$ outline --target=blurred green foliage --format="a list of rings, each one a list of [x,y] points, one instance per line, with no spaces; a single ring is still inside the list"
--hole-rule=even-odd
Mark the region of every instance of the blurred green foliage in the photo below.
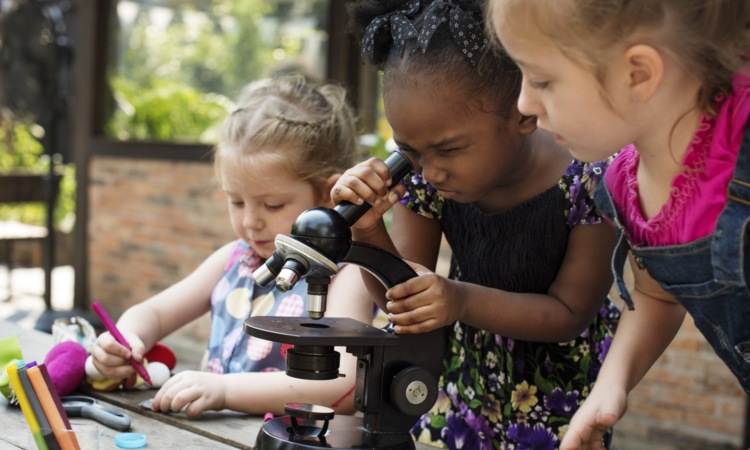
[[[139,6],[131,21],[122,19],[112,35],[116,57],[109,63],[108,80],[112,100],[104,133],[119,140],[144,140],[216,143],[221,121],[232,108],[232,102],[248,82],[281,71],[305,70],[292,64],[303,51],[304,42],[314,30],[315,22],[326,10],[327,1],[320,0],[307,2],[248,0],[210,0],[197,4],[176,3],[168,10]],[[152,12],[166,14],[160,26]],[[289,23],[295,23],[290,32],[286,27]]]
[[[47,173],[49,169],[49,156],[44,153],[44,149],[39,140],[43,135],[44,131],[39,125],[2,119],[0,131],[0,175],[11,172],[20,173],[43,174]],[[54,213],[54,223],[56,228],[70,231],[75,219],[75,167],[71,164],[56,164],[56,170],[63,175],[61,182],[56,207]],[[14,205],[4,204],[0,206],[0,220],[12,220],[41,225],[45,223],[45,214],[44,205],[40,204]]]

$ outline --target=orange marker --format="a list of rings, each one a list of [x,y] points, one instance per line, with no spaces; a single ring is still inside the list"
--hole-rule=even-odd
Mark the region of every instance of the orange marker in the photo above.
[[[29,403],[39,424],[39,427],[48,448],[48,450],[60,450],[59,446],[39,400],[26,372],[27,366],[20,362],[17,365],[17,373],[22,385]],[[34,365],[37,363],[28,363]]]
[[[45,414],[54,432],[56,438],[61,450],[81,450],[74,433],[69,431],[66,426],[67,418],[63,410],[62,415],[57,406],[60,401],[56,390],[53,384],[47,382],[41,371],[47,369],[43,363],[38,365],[27,369],[27,373],[34,389],[39,399]]]

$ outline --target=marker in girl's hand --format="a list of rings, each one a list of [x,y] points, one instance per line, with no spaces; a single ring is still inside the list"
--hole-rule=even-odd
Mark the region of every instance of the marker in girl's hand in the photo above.
[[[129,350],[132,350],[129,344],[116,326],[114,322],[104,309],[98,300],[92,304],[92,308],[100,319],[106,328],[115,339],[119,343]],[[152,382],[146,369],[142,364],[131,357],[129,362],[140,376],[151,386]]]

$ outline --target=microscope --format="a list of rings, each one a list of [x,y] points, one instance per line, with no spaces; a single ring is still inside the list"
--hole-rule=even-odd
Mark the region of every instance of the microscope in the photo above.
[[[277,250],[253,275],[254,281],[263,287],[275,280],[277,289],[287,291],[301,278],[306,278],[308,288],[306,308],[310,317],[253,317],[246,320],[244,331],[254,337],[293,345],[286,355],[287,375],[302,379],[325,380],[338,378],[339,356],[333,347],[340,346],[358,358],[355,386],[355,407],[359,413],[352,416],[336,415],[332,409],[318,405],[291,403],[285,405],[285,415],[265,422],[257,437],[255,448],[262,450],[288,450],[322,448],[414,450],[415,445],[409,431],[419,418],[433,406],[437,398],[437,383],[443,358],[445,329],[419,334],[396,335],[390,325],[382,329],[348,318],[324,317],[328,287],[340,264],[355,264],[370,272],[388,289],[417,275],[411,267],[398,257],[378,247],[352,240],[351,227],[371,206],[344,202],[334,208],[313,208],[302,213],[293,224],[290,236],[278,235],[275,240]],[[411,163],[401,152],[395,151],[385,160],[395,184],[411,170]]]

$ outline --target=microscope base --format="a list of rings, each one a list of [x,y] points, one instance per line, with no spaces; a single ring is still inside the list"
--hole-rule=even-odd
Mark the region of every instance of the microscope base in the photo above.
[[[297,429],[299,433],[295,433],[290,416],[283,416],[269,420],[263,425],[258,435],[254,448],[260,450],[291,450],[325,448],[345,450],[415,450],[415,445],[409,433],[388,434],[386,435],[370,433],[363,428],[361,418],[353,416],[336,416],[328,422],[328,428],[323,437],[317,437],[325,422],[306,419],[297,419]]]

